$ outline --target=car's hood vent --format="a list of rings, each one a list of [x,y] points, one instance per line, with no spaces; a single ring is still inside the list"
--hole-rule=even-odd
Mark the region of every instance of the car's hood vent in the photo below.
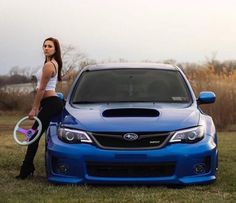
[[[154,109],[136,108],[120,108],[118,109],[108,109],[103,112],[103,117],[158,117],[160,112]]]

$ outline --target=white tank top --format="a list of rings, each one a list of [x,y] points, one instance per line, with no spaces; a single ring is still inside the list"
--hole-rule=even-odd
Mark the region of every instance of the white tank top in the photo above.
[[[55,76],[51,77],[47,84],[46,88],[45,89],[46,91],[50,90],[54,90],[54,92],[56,87],[57,81],[57,71],[58,69],[57,64],[56,64],[52,62],[51,62],[55,68],[56,72]],[[37,71],[36,76],[37,80],[37,84],[36,88],[38,89],[39,88],[42,75],[42,69],[41,69]]]

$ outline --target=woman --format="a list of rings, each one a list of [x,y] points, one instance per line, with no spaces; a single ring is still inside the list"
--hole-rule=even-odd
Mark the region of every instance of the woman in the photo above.
[[[33,162],[36,153],[38,148],[39,141],[41,136],[45,131],[48,128],[51,118],[61,112],[63,108],[63,102],[60,98],[56,96],[55,90],[57,81],[61,80],[62,59],[61,56],[60,45],[57,39],[53,38],[47,38],[43,44],[43,51],[45,56],[45,60],[43,68],[37,73],[37,90],[32,106],[32,108],[28,115],[29,119],[33,119],[35,115],[39,118],[42,124],[42,131],[40,137],[33,143],[28,146],[26,154],[18,176],[15,177],[18,179],[26,179],[29,175],[33,175],[35,168]],[[37,129],[37,124],[33,124],[33,129]]]

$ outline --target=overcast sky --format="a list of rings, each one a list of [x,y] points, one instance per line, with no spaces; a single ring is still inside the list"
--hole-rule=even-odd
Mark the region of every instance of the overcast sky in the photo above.
[[[174,59],[180,62],[195,62],[200,63],[205,61],[206,57],[210,57],[216,53],[217,59],[221,60],[236,59],[236,0],[190,0],[37,0],[0,0],[0,75],[8,73],[11,68],[15,66],[23,67],[36,67],[41,66],[43,62],[42,45],[43,40],[50,36],[56,37],[64,45],[72,45],[92,59],[99,61],[106,60],[116,60],[122,58],[132,61],[150,60],[157,61],[168,59]]]

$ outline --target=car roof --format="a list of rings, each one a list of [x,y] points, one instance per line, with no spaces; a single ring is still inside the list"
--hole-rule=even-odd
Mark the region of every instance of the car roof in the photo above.
[[[173,70],[178,70],[178,67],[173,65],[168,64],[156,63],[103,63],[105,64],[100,64],[90,65],[86,66],[82,71],[91,71],[96,70],[113,69],[124,69],[131,68],[129,69],[136,68],[158,69]]]

